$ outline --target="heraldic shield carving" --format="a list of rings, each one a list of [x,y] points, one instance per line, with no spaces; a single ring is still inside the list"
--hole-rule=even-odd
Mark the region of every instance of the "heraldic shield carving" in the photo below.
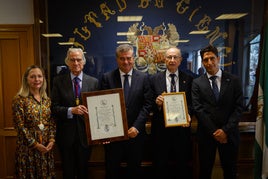
[[[166,68],[164,54],[166,50],[170,47],[178,45],[179,35],[176,28],[175,24],[167,24],[167,26],[163,23],[153,29],[149,26],[147,26],[143,21],[140,27],[138,22],[129,27],[128,34],[132,34],[127,36],[127,40],[136,48],[135,59],[135,69],[150,74],[154,74],[160,71],[164,71]]]

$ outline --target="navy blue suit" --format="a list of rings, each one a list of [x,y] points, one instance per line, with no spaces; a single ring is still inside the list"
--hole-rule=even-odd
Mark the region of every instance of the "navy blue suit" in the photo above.
[[[218,148],[225,179],[233,179],[236,175],[236,161],[239,143],[239,130],[238,125],[241,114],[243,110],[243,97],[241,84],[238,78],[233,75],[226,72],[222,72],[219,100],[217,102],[213,93],[207,74],[205,74],[193,80],[192,89],[192,96],[193,106],[198,122],[197,134],[200,165],[200,179],[210,179],[213,166],[215,160],[216,150]],[[227,134],[228,142],[225,144],[221,144],[214,139],[213,134],[217,129],[222,129]]]
[[[56,121],[57,126],[56,135],[56,142],[59,148],[60,153],[63,166],[63,179],[69,178],[71,179],[75,178],[76,173],[73,169],[77,167],[81,173],[77,173],[78,178],[87,178],[87,164],[91,150],[88,145],[84,119],[83,115],[74,115],[71,119],[67,117],[67,111],[69,107],[76,106],[74,93],[73,88],[73,84],[70,73],[69,73],[55,77],[53,82],[52,95],[52,113]],[[98,80],[90,76],[83,74],[82,85],[81,92],[85,92],[94,91],[98,89]],[[80,94],[80,105],[82,101]]]
[[[152,126],[151,131],[153,143],[153,161],[154,169],[156,177],[163,178],[182,178],[186,179],[190,178],[191,174],[190,166],[188,165],[191,160],[192,151],[191,148],[191,132],[190,127],[165,127],[164,116],[163,109],[158,107],[155,102],[156,98],[164,92],[167,92],[166,76],[166,72],[160,72],[150,77],[152,92],[153,90],[153,102],[154,100],[153,111]],[[179,86],[179,92],[186,92],[186,97],[188,108],[189,115],[192,113],[191,100],[191,85],[193,77],[179,70],[178,82]],[[175,162],[175,168],[171,169],[168,164],[170,161]]]
[[[149,83],[148,75],[142,72],[133,69],[130,89],[128,99],[126,102],[126,108],[128,128],[135,127],[140,133],[134,138],[124,141],[113,142],[105,145],[106,173],[107,178],[117,179],[122,177],[120,171],[120,163],[125,159],[127,163],[127,174],[126,178],[141,178],[140,174],[140,166],[142,159],[142,155],[145,133],[145,124],[148,119],[151,107],[152,100],[151,96],[152,96]],[[101,82],[101,89],[105,90],[106,89],[122,88],[122,87],[119,69],[103,74]]]

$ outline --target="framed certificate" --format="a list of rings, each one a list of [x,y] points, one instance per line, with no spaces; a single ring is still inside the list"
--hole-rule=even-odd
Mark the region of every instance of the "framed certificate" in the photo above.
[[[188,113],[187,101],[186,100],[185,92],[174,92],[170,93],[164,93],[162,94],[164,98],[163,109],[164,113],[165,127],[171,127],[184,125],[189,124]]]
[[[88,115],[85,115],[85,121],[88,140],[89,144],[101,144],[109,142],[124,140],[128,140],[127,130],[128,132],[125,103],[123,95],[123,90],[120,88],[116,89],[104,90],[99,91],[89,92],[84,92],[80,95],[82,95],[83,104],[87,107],[88,111]]]

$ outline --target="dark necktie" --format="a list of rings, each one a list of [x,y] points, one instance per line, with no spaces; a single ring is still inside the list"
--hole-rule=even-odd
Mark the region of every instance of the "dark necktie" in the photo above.
[[[170,92],[176,92],[176,88],[175,77],[177,75],[173,74],[170,74],[171,79]]]
[[[80,79],[77,77],[75,77],[73,81],[74,81],[74,91],[76,100],[76,104],[79,105],[79,101],[80,91],[80,86],[79,82],[80,84]]]
[[[130,86],[129,85],[128,76],[130,75],[126,74],[124,76],[124,92],[125,100],[127,100]]]
[[[212,87],[214,94],[216,98],[217,101],[219,97],[219,91],[216,81],[217,76],[211,76],[210,78],[212,82]]]

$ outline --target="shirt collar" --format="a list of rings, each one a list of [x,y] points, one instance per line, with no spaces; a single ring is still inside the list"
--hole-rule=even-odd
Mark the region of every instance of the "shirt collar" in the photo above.
[[[210,78],[212,76],[216,76],[220,78],[221,78],[222,74],[222,70],[220,68],[217,73],[214,75],[210,75],[212,74],[207,73],[207,77]]]
[[[170,74],[172,74],[170,71],[166,70],[166,75],[168,78]],[[174,74],[176,75],[177,78],[178,76],[178,70],[176,70]]]
[[[83,73],[82,71],[77,77],[82,81]],[[71,79],[73,80],[76,76],[74,74],[70,73],[71,75]]]
[[[133,70],[132,68],[127,74],[130,76],[132,76]],[[125,74],[127,73],[122,72],[119,68],[120,76],[126,75]]]

